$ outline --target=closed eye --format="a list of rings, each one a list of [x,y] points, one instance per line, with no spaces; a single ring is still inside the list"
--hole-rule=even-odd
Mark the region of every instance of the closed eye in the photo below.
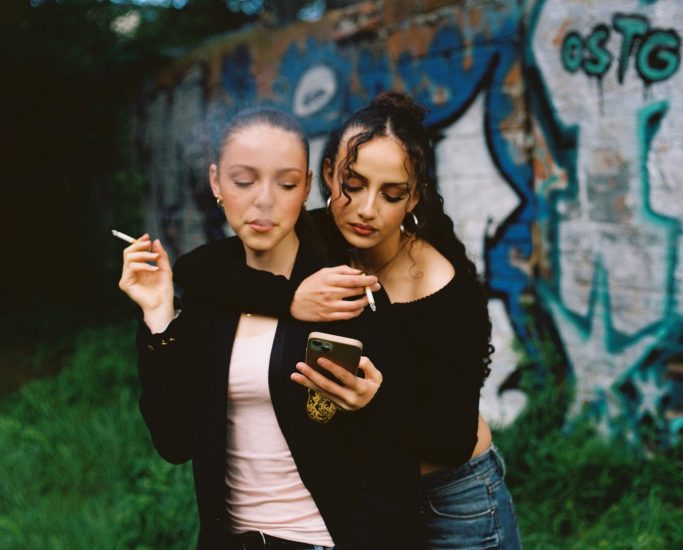
[[[360,191],[364,188],[362,185],[353,185],[347,182],[343,182],[342,185],[343,190],[347,192],[352,193]]]
[[[387,193],[382,193],[382,194],[387,201],[393,203],[399,202],[403,200],[406,196],[405,194],[398,196],[391,195]]]
[[[409,194],[408,191],[409,190],[408,183],[385,183],[382,188],[382,194],[385,199],[389,202],[394,203],[402,201]]]

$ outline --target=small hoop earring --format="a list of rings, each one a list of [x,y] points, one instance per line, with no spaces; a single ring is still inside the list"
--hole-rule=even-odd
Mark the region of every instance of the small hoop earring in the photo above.
[[[419,224],[418,218],[416,216],[414,212],[410,212],[411,216],[412,216],[415,227],[416,227],[416,229]]]
[[[331,202],[331,197],[330,195],[327,199],[326,203],[326,207],[329,211],[330,210]]]
[[[221,208],[221,210],[224,206],[224,204],[221,198],[220,197],[216,197],[216,203],[217,207]]]
[[[403,223],[401,223],[400,226],[400,230],[401,234],[404,234],[405,232],[405,227]]]

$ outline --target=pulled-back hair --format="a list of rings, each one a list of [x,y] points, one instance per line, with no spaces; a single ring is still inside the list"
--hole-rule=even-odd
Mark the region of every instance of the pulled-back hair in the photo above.
[[[419,200],[413,211],[419,223],[414,223],[412,216],[407,215],[403,222],[406,231],[431,244],[453,263],[460,284],[467,289],[474,305],[470,310],[473,317],[469,321],[472,332],[470,356],[480,368],[477,373],[483,381],[490,371],[490,356],[494,350],[490,343],[491,327],[485,290],[478,276],[474,263],[468,258],[464,244],[455,234],[452,219],[444,212],[443,199],[438,190],[435,165],[434,150],[424,122],[426,110],[405,94],[387,90],[377,95],[369,106],[354,113],[331,137],[323,154],[323,160],[328,159],[334,167],[343,138],[348,136],[346,156],[339,170],[342,181],[350,176],[352,165],[357,161],[359,148],[376,137],[393,137],[401,143],[406,152],[406,170],[415,184],[413,192],[418,194]],[[329,191],[322,185],[324,195],[329,196]],[[341,192],[350,200],[342,186]]]
[[[226,145],[234,135],[240,131],[253,126],[262,125],[281,130],[292,134],[298,138],[305,153],[307,166],[309,165],[310,155],[310,149],[309,142],[302,126],[295,118],[287,113],[273,108],[265,107],[250,107],[242,110],[232,117],[230,121],[225,127],[222,132],[215,155],[215,162],[218,162]]]

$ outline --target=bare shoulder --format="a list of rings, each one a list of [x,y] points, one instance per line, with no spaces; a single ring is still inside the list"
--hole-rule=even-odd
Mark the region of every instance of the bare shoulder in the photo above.
[[[434,293],[446,286],[452,280],[455,275],[455,269],[448,259],[426,241],[420,240],[414,242],[411,252],[411,256],[415,263],[411,270],[413,284],[411,290],[412,300],[416,300]]]

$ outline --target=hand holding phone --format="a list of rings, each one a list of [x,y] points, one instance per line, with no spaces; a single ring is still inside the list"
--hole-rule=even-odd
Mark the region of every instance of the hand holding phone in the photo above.
[[[318,372],[335,381],[337,380],[327,371],[319,366],[317,362],[320,357],[324,357],[344,368],[353,375],[356,375],[362,352],[363,344],[358,340],[341,336],[320,332],[313,332],[309,334],[307,343],[305,363]]]
[[[367,357],[362,357],[363,344],[358,340],[321,332],[311,332],[308,337],[305,363],[297,363],[298,372],[291,375],[292,380],[328,399],[344,410],[350,411],[362,408],[373,399],[383,380],[382,374]],[[324,358],[336,364],[336,374],[344,379],[343,384],[326,369],[317,364],[318,358]],[[356,375],[359,369],[363,371],[363,378]],[[348,374],[340,370],[345,369]]]
[[[308,338],[305,363],[299,362],[296,366],[298,372],[292,373],[291,379],[302,386],[328,399],[343,409],[349,411],[361,409],[373,399],[383,381],[382,374],[367,357],[361,356],[363,345],[359,340],[313,331]],[[326,369],[317,364],[318,358],[324,358],[338,365],[334,369],[339,377],[343,378],[345,382],[341,382]],[[363,370],[363,378],[356,375],[358,370]]]

